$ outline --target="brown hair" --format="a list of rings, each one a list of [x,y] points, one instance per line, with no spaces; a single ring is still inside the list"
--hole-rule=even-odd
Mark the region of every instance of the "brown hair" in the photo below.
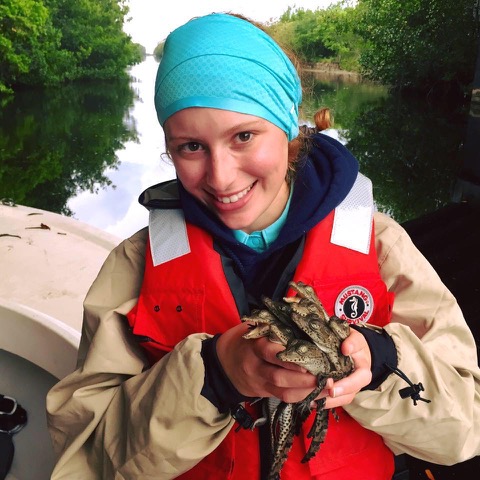
[[[333,127],[334,123],[333,116],[330,109],[326,107],[323,107],[317,111],[314,116],[314,121],[316,128],[317,132]]]
[[[311,144],[311,135],[333,127],[333,115],[328,107],[321,107],[314,115],[314,119],[315,127],[310,127],[307,125],[303,125],[299,126],[299,133],[296,138],[289,142],[288,149],[288,161],[287,180],[289,184],[295,177],[297,164],[300,158],[309,151]]]

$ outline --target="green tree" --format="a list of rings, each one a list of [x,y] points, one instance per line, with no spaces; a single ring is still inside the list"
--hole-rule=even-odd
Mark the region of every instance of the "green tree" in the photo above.
[[[352,7],[348,1],[343,1],[331,6],[325,10],[322,30],[324,42],[326,46],[335,52],[335,59],[343,69],[353,71],[358,71],[360,67],[359,62],[360,55],[363,47],[364,41],[357,33],[356,28],[358,17],[356,8]]]
[[[402,89],[412,87],[416,89],[427,91],[438,89],[444,91],[449,88],[468,85],[472,81],[476,50],[479,34],[479,0],[381,0],[359,0],[358,9],[358,32],[365,40],[366,44],[360,60],[364,74],[373,79],[389,85],[393,88]]]
[[[60,48],[69,52],[74,57],[68,77],[75,79],[79,78],[98,79],[113,78],[124,73],[125,67],[141,61],[141,53],[139,49],[123,31],[123,23],[128,10],[125,0],[45,0],[50,5],[53,26],[61,32]]]
[[[153,55],[159,62],[161,58],[162,58],[164,49],[165,41],[158,43],[154,50]]]
[[[356,10],[343,0],[325,9],[309,10],[290,8],[280,17],[279,21],[268,27],[268,31],[278,42],[294,52],[303,62],[312,63],[323,61],[333,61],[339,63],[342,68],[353,70],[359,69],[358,60],[362,40],[355,31],[355,20]]]
[[[49,59],[57,57],[56,50],[59,44],[59,33],[53,28],[49,10],[41,0],[0,0],[0,56],[1,60],[0,67],[0,92],[12,92],[12,86],[18,83],[35,83],[42,80],[51,75],[49,64]]]
[[[54,85],[68,81],[82,79],[112,79],[125,74],[126,67],[142,60],[141,46],[133,43],[131,39],[123,30],[123,21],[128,12],[125,0],[0,0],[0,53],[2,60],[0,67],[0,92],[7,92],[21,85]]]
[[[325,17],[324,12],[299,9],[296,13],[291,16],[291,19],[294,23],[294,36],[292,40],[292,48],[303,60],[312,62],[327,58],[333,57],[335,53],[325,42]]]

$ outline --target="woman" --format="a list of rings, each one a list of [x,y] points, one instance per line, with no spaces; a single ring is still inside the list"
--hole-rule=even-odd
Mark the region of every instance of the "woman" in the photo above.
[[[291,403],[302,401],[316,386],[316,378],[295,364],[280,361],[276,355],[283,347],[264,338],[245,340],[248,325],[239,320],[261,306],[263,295],[278,300],[286,295],[290,279],[312,284],[328,312],[349,320],[352,327],[341,349],[354,363],[354,372],[342,380],[329,382],[320,395],[327,409],[338,407],[339,422],[331,421],[325,442],[316,456],[306,463],[300,462],[308,447],[309,417],[293,445],[281,473],[281,479],[390,479],[393,474],[393,455],[404,452],[437,463],[451,464],[479,454],[479,375],[474,341],[457,304],[428,263],[414,247],[403,229],[387,216],[373,212],[370,182],[359,173],[356,160],[340,143],[319,133],[306,138],[298,134],[298,108],[301,101],[300,80],[291,62],[274,41],[252,23],[232,15],[213,14],[190,21],[169,34],[156,80],[155,104],[178,179],[153,187],[142,194],[141,201],[150,211],[150,226],[119,245],[110,255],[86,297],[84,323],[77,370],[54,387],[47,398],[49,425],[59,459],[52,478],[163,478],[264,479],[270,467],[270,448],[261,428],[247,429],[261,414],[253,398],[276,398]],[[408,384],[393,372],[398,368],[415,382],[422,381],[425,399],[418,384],[412,391],[415,403],[397,394]]]

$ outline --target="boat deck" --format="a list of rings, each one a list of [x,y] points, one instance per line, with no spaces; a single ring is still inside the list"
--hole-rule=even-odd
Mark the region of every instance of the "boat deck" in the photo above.
[[[0,298],[32,308],[60,320],[77,330],[81,330],[83,300],[87,291],[109,252],[120,242],[119,238],[71,218],[37,209],[23,206],[9,206],[0,204],[0,258],[2,273],[0,284]]]

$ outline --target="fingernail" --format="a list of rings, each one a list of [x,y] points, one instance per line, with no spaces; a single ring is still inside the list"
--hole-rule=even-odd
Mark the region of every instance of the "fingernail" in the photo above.
[[[331,393],[330,394],[331,398],[336,398],[334,397],[341,396],[343,393],[343,389],[340,387],[336,387],[331,389]]]

